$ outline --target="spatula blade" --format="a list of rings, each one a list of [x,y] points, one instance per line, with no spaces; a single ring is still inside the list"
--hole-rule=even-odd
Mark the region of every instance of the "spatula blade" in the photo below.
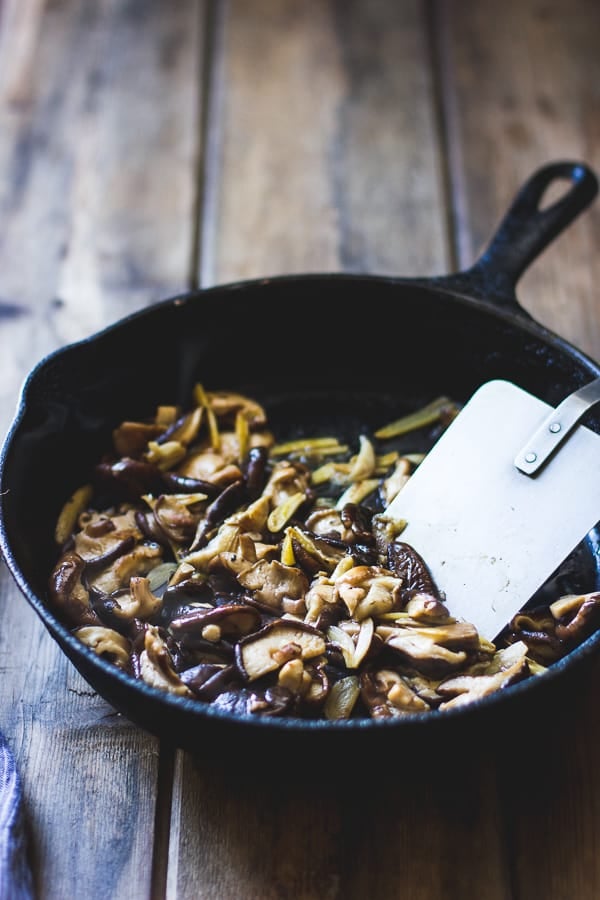
[[[400,538],[413,546],[426,562],[453,616],[473,623],[485,638],[492,640],[600,520],[600,436],[580,424],[535,477],[526,476],[514,466],[515,457],[553,408],[509,381],[495,380],[483,384],[469,400],[385,512],[387,516],[408,521]]]

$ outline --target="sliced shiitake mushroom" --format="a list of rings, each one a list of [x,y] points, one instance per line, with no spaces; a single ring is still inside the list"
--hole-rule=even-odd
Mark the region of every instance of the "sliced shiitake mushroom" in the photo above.
[[[84,560],[74,551],[69,551],[62,556],[52,573],[49,584],[50,599],[60,618],[71,626],[97,625],[101,626],[102,622],[92,608],[90,602],[90,594],[82,579],[86,564]]]
[[[429,705],[414,691],[406,680],[397,671],[388,668],[363,672],[360,676],[360,691],[362,699],[371,716],[376,719],[381,718],[398,717],[429,710]]]
[[[113,432],[113,445],[118,457],[138,457],[144,452],[149,441],[159,438],[165,431],[165,427],[155,423],[144,423],[132,421],[123,421]]]
[[[242,480],[238,479],[227,485],[206,509],[204,515],[197,528],[190,550],[195,550],[204,545],[209,534],[218,526],[242,503],[245,495],[245,487]]]
[[[439,598],[439,591],[424,560],[416,550],[409,544],[396,539],[389,543],[387,550],[387,567],[398,577],[402,579],[403,585],[403,594],[407,599],[415,593],[424,593]]]
[[[115,593],[112,597],[114,603],[111,609],[111,614],[119,619],[131,620],[135,618],[143,620],[151,620],[159,614],[162,608],[162,599],[154,595],[151,591],[147,577],[133,576],[129,582],[129,588]]]
[[[400,606],[400,594],[403,582],[388,570],[379,566],[370,566],[360,565],[352,568],[338,577],[335,581],[335,591],[347,608],[350,616],[359,620],[389,612]]]
[[[266,481],[266,468],[268,456],[268,449],[264,446],[250,447],[245,461],[243,474],[247,493],[250,500],[255,500],[262,494]]]
[[[201,663],[180,673],[180,679],[199,699],[209,702],[213,701],[221,694],[231,689],[240,682],[239,672],[233,664]]]
[[[105,626],[81,626],[74,631],[75,636],[97,654],[108,659],[121,669],[128,669],[130,662],[131,645],[130,641],[118,632]]]
[[[187,448],[197,437],[203,417],[203,408],[197,407],[190,412],[185,414],[169,426],[157,439],[157,443],[161,444],[171,441],[175,441]]]
[[[349,550],[343,541],[315,535],[297,526],[293,526],[288,529],[288,534],[297,561],[308,574],[312,575],[322,572],[331,573]]]
[[[165,534],[170,541],[188,546],[197,529],[208,496],[203,493],[185,493],[183,494],[161,494],[153,505],[152,510],[161,532]]]
[[[140,655],[140,678],[150,685],[164,691],[181,696],[190,696],[191,692],[187,685],[183,682],[174,667],[171,655],[165,642],[162,638],[158,628],[149,625],[145,631],[144,642],[144,649]]]
[[[131,551],[119,555],[109,566],[104,566],[97,571],[95,567],[91,572],[89,563],[86,571],[93,575],[93,577],[87,577],[88,585],[101,593],[111,594],[120,589],[128,586],[131,577],[145,575],[162,562],[162,549],[159,545],[151,543],[139,543]]]
[[[196,608],[171,621],[169,628],[172,634],[177,638],[191,634],[199,634],[206,640],[217,643],[222,637],[228,640],[236,640],[257,630],[261,623],[261,613],[255,608],[245,603],[230,603],[210,608]]]
[[[79,531],[74,535],[73,548],[78,555],[95,568],[100,568],[114,561],[117,557],[129,552],[142,535],[137,526],[133,507],[121,512],[116,512],[110,515],[92,511],[86,515]]]
[[[306,576],[299,568],[285,565],[276,560],[270,560],[263,559],[239,574],[238,579],[241,585],[253,593],[254,597],[260,602],[267,605],[275,610],[280,610],[285,599],[297,600],[303,597],[308,589],[308,580]]]
[[[71,496],[64,505],[59,515],[55,528],[55,541],[61,547],[69,540],[76,529],[77,522],[80,515],[87,507],[90,502],[93,495],[93,487],[89,484],[85,484],[75,490]]]
[[[157,466],[149,462],[128,457],[124,457],[115,462],[102,462],[97,465],[94,471],[95,484],[100,493],[110,499],[122,500],[120,499],[138,500],[143,494],[160,492],[163,483],[161,471]]]
[[[377,633],[385,642],[386,647],[392,649],[404,663],[418,672],[431,677],[442,677],[450,672],[458,669],[467,662],[470,650],[474,650],[480,645],[477,631],[471,626],[466,625],[453,632],[454,626],[449,626],[444,634],[442,628],[389,628],[382,626],[377,627]]]
[[[221,491],[221,487],[217,484],[195,478],[187,477],[170,471],[162,472],[162,484],[164,492],[181,494],[192,493],[201,493],[212,499]]]
[[[236,646],[236,661],[239,669],[245,679],[251,682],[282,667],[287,662],[293,659],[305,660],[324,655],[326,642],[322,633],[304,623],[282,619],[275,619],[257,632],[243,639]]]
[[[239,393],[222,391],[206,391],[206,397],[214,414],[220,419],[229,419],[233,422],[238,412],[243,412],[251,428],[258,428],[266,425],[267,419],[264,408],[256,401]]]
[[[569,647],[573,646],[577,643],[582,641],[597,628],[600,623],[600,592],[594,592],[569,598],[563,598],[562,603],[554,603],[550,608],[553,616],[557,619],[557,623],[555,632],[558,639]]]
[[[440,705],[439,709],[447,709],[477,700],[526,678],[530,673],[527,657],[527,645],[523,642],[518,642],[496,653],[485,670],[481,673],[475,675],[463,674],[442,681],[437,688],[438,693],[447,699]]]

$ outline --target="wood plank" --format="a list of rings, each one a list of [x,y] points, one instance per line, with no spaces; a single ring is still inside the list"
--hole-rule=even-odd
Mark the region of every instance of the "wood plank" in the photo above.
[[[220,33],[224,42],[213,70],[218,101],[212,108],[222,118],[209,124],[223,136],[210,157],[201,267],[203,283],[295,271],[354,270],[418,274],[445,272],[449,260],[426,27],[419,2],[352,4],[255,0],[234,8]],[[355,782],[305,778],[292,771],[288,779],[269,780],[268,745],[264,770],[254,778],[205,766],[186,754],[179,754],[174,788],[167,896],[171,898],[240,898],[360,898],[505,897],[503,838],[495,816],[496,794],[493,763],[485,757],[455,770],[454,779],[419,768],[383,761],[384,787],[378,773],[357,769]]]
[[[138,0],[125,5],[105,0],[97,4],[50,5],[44,14],[37,43],[30,49],[34,59],[12,58],[21,46],[5,33],[1,53],[3,70],[23,72],[18,85],[11,76],[0,112],[0,169],[5,175],[0,184],[0,210],[4,227],[0,249],[2,279],[0,288],[6,322],[3,336],[12,350],[1,359],[0,406],[10,409],[20,377],[47,351],[99,329],[120,316],[187,287],[192,256],[197,128],[197,2],[176,14]],[[31,2],[32,14],[41,15],[39,2]]]
[[[417,760],[396,762],[392,756],[381,760],[376,772],[357,759],[355,772],[338,777],[335,760],[325,760],[318,750],[306,762],[305,771],[290,770],[287,776],[270,778],[269,749],[266,741],[264,770],[245,770],[241,748],[239,772],[197,766],[192,758],[181,755],[174,796],[171,862],[167,894],[169,898],[273,900],[284,897],[325,900],[405,896],[419,900],[473,896],[487,900],[506,898],[508,889],[500,823],[496,820],[493,759],[447,759],[447,752],[441,753],[437,769]],[[331,771],[328,781],[319,771],[323,766]]]
[[[128,724],[91,690],[51,641],[32,610],[16,592],[4,564],[0,570],[2,631],[0,638],[3,677],[0,695],[2,730],[14,752],[23,783],[31,860],[34,869],[37,894],[39,898],[90,897],[131,897],[131,883],[138,883],[148,893],[153,849],[153,830],[158,754],[157,742]]]
[[[47,352],[107,324],[119,316],[187,286],[194,239],[195,179],[198,121],[199,2],[171,5],[152,0],[44,3],[40,0],[14,0],[3,4],[0,26],[0,311],[2,315],[0,366],[0,413],[5,430],[25,372]],[[157,741],[129,724],[93,692],[56,647],[3,568],[0,590],[2,680],[0,684],[0,722],[15,753],[23,780],[40,898],[150,896],[159,750]]]
[[[489,0],[476,4],[438,3],[448,119],[453,201],[458,227],[458,254],[462,267],[472,262],[520,184],[541,164],[558,158],[582,159],[599,172],[600,64],[595,37],[600,27],[600,6],[582,0],[503,3],[501,8]],[[505,821],[512,823],[511,856],[515,896],[591,900],[600,894],[600,871],[597,852],[600,823],[600,784],[594,761],[600,751],[600,731],[596,700],[600,686],[600,665],[593,666],[587,681],[568,701],[574,708],[567,727],[557,728],[550,742],[526,749],[521,759],[507,759],[499,766]],[[600,206],[597,201],[543,255],[525,275],[518,289],[521,302],[536,318],[595,358],[600,360],[600,298],[597,288],[600,272]]]
[[[454,188],[453,205],[457,221],[458,257],[461,268],[470,265],[481,250],[519,187],[534,170],[547,162],[562,159],[583,160],[600,173],[600,60],[596,39],[600,26],[600,5],[582,0],[550,0],[543,2],[512,0],[499,6],[491,0],[475,4],[451,2],[436,4],[443,60],[444,85],[449,125],[449,146]],[[534,317],[594,357],[600,359],[600,297],[597,290],[600,268],[598,249],[600,206],[598,202],[553,243],[524,275],[518,291],[522,304]]]
[[[568,704],[568,711],[560,710],[560,724],[548,729],[548,738],[504,760],[498,769],[506,821],[511,823],[510,853],[516,897],[538,896],[557,900],[595,900],[600,892],[600,859],[598,853],[600,837],[600,788],[596,763],[600,749],[600,729],[598,725],[598,692],[600,688],[600,660],[595,659],[589,672],[587,683],[582,681],[560,700]]]
[[[447,267],[440,167],[436,144],[434,108],[430,99],[431,77],[421,5],[410,1],[394,12],[379,0],[358,11],[357,4],[255,0],[237,7],[226,24],[226,50],[219,69],[222,146],[212,161],[211,180],[218,179],[218,196],[214,199],[203,231],[219,234],[215,253],[202,261],[202,284],[293,272],[347,270],[403,275],[441,274]]]

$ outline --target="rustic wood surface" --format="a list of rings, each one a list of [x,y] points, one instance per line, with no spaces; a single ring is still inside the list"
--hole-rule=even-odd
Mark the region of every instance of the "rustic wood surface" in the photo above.
[[[180,0],[0,0],[0,425],[7,430],[24,375],[45,353],[183,288],[288,272],[345,270],[410,275],[441,274],[473,263],[521,183],[548,159],[577,158],[600,170],[600,56],[597,49],[600,8],[594,0],[520,0],[465,2],[290,0]],[[357,769],[356,783],[283,784],[232,777],[152,738],[123,719],[89,688],[58,650],[2,566],[0,586],[0,726],[16,754],[25,790],[37,893],[40,898],[213,900],[447,898],[592,900],[600,895],[600,783],[595,764],[600,748],[595,697],[600,685],[597,666],[571,726],[542,747],[523,746],[510,758],[496,751],[493,733],[438,772],[405,771],[390,758],[381,764],[385,777]],[[600,359],[600,208],[597,203],[568,229],[527,272],[518,288],[521,302],[538,320]]]

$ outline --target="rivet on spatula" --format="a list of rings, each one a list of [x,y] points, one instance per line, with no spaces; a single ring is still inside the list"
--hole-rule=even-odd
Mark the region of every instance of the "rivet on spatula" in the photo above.
[[[532,452],[528,452],[525,457],[525,461],[530,464],[534,463],[535,462],[537,458],[537,454],[536,454]]]
[[[560,423],[556,422],[553,422],[549,427],[549,431],[555,434],[561,431],[561,427]]]

